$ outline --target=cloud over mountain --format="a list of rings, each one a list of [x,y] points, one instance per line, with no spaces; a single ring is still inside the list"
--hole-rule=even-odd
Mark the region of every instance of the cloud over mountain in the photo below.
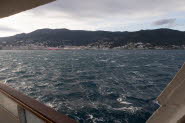
[[[175,23],[176,19],[174,18],[170,18],[172,19],[163,19],[155,21],[153,24],[157,26],[164,25],[171,25]]]
[[[0,32],[17,32],[18,30],[5,26],[0,25]]]

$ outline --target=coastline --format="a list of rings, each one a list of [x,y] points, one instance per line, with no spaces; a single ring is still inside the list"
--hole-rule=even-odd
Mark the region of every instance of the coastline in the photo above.
[[[155,48],[157,47],[147,47],[143,48],[131,47],[128,48],[124,47],[115,47],[111,48],[107,47],[92,47],[80,46],[64,47],[30,47],[21,46],[17,47],[4,47],[0,49],[1,50],[185,50],[185,48],[183,47],[174,48],[172,47],[163,47],[157,48],[159,47]]]

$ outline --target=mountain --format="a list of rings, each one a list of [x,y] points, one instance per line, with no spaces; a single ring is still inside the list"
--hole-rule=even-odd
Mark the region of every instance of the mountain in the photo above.
[[[145,30],[144,30],[133,32],[120,32],[98,31],[89,31],[79,30],[57,29],[40,29],[27,34],[25,33],[20,34],[8,37],[4,37],[0,38],[0,46],[3,47],[12,46],[10,47],[17,46],[22,46],[33,45],[37,46],[54,47],[74,46],[78,46],[99,47],[106,47],[110,48],[121,47],[131,47],[129,46],[135,47],[139,46],[140,47],[148,47],[152,49],[154,47],[170,47],[168,48],[176,47],[180,47],[185,46],[185,32],[176,30],[168,29]]]

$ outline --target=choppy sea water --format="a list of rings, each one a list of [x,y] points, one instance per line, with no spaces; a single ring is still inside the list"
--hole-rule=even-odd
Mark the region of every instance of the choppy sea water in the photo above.
[[[25,94],[44,103],[62,113],[66,114],[82,123],[144,123],[159,106],[155,100],[160,93],[170,81],[185,61],[185,51],[181,50],[104,50],[64,50],[62,51],[0,51],[0,80],[8,85],[21,91]]]

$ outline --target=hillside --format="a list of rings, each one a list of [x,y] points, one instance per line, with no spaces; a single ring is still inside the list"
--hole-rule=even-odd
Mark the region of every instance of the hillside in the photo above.
[[[145,30],[138,31],[134,32],[119,32],[97,31],[89,31],[79,30],[57,29],[39,29],[41,30],[37,30],[30,33],[24,33],[9,37],[4,37],[0,38],[0,45],[2,48],[5,47],[32,46],[31,45],[37,46],[52,47],[77,46],[95,47],[100,48],[111,48],[120,47],[129,49],[130,48],[147,48],[152,49],[157,47],[160,48],[168,48],[166,49],[175,48],[184,48],[185,44],[185,32],[175,30],[167,29]]]

